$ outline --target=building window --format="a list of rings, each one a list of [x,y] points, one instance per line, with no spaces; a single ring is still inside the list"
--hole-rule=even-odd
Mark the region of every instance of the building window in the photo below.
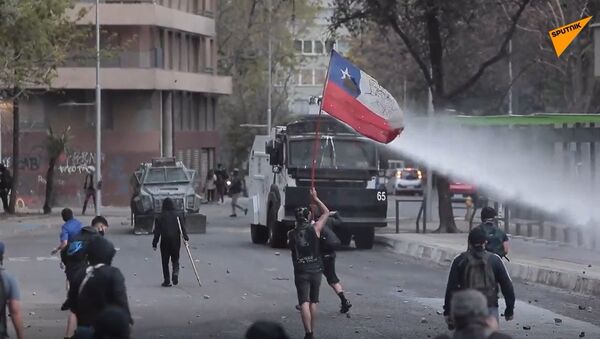
[[[314,41],[314,53],[317,54],[323,54],[323,42],[319,41]]]
[[[207,98],[206,99],[207,103],[206,114],[207,118],[206,123],[206,130],[210,131],[214,130],[214,103],[211,97]]]
[[[325,80],[326,74],[326,70],[322,69],[315,69],[315,74],[314,78],[315,82],[316,85],[320,85],[324,84],[326,79]]]
[[[307,40],[303,41],[303,54],[312,54],[312,41],[310,40]]]
[[[336,41],[330,39],[325,42],[326,52],[327,54],[331,53],[331,52],[336,46]]]
[[[207,104],[206,99],[207,98],[200,94],[198,99],[199,105],[199,111],[198,109],[199,117],[199,130],[201,131],[205,131],[206,129],[207,110],[206,109]]]
[[[327,47],[327,43],[319,40],[294,40],[294,52],[305,55],[321,55],[329,53],[330,49],[326,51]]]
[[[216,118],[217,120],[216,116],[217,100],[214,96],[212,99],[211,97],[212,103],[212,109],[210,113],[210,114],[212,118],[212,129],[210,130],[216,130],[217,123]]]
[[[296,53],[302,53],[302,48],[303,44],[302,40],[294,40],[294,49]]]
[[[310,86],[314,84],[313,74],[313,70],[311,69],[301,69],[300,71],[299,80],[298,84],[301,86]]]

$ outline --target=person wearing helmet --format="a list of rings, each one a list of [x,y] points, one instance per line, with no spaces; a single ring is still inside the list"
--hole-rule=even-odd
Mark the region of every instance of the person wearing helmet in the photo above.
[[[486,206],[481,210],[481,217],[482,223],[476,227],[481,228],[487,235],[486,251],[499,255],[501,258],[506,257],[509,251],[509,240],[507,234],[497,226],[495,220],[497,216],[496,210],[492,207]]]
[[[330,212],[323,202],[318,198],[316,190],[312,187],[310,192],[313,202],[317,204],[322,214],[316,222],[311,223],[311,213],[308,207],[300,207],[295,210],[295,228],[288,232],[288,243],[291,250],[294,269],[294,279],[297,292],[298,305],[300,305],[301,317],[305,331],[305,339],[312,339],[314,331],[321,278],[323,270],[323,263],[319,244],[322,231],[329,217]]]

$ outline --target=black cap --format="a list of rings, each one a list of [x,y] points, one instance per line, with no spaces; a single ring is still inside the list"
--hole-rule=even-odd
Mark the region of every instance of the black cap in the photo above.
[[[495,218],[497,215],[497,214],[496,210],[492,207],[486,206],[481,211],[481,220],[484,221],[486,220]]]
[[[470,231],[468,237],[468,243],[471,245],[480,245],[486,242],[487,240],[487,236],[484,230],[480,227],[476,227]]]
[[[103,237],[98,236],[94,237],[88,246],[88,259],[91,265],[95,265],[101,263],[107,265],[111,265],[112,261],[116,252],[114,245],[109,241]]]

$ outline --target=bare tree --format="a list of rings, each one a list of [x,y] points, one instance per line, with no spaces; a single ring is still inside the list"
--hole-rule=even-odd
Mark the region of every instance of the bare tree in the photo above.
[[[516,29],[516,25],[531,0],[502,0],[495,2],[468,0],[334,0],[336,11],[332,20],[333,29],[345,25],[352,33],[359,34],[372,23],[381,27],[384,32],[391,31],[402,41],[408,55],[412,57],[427,85],[432,91],[435,112],[440,112],[479,81],[489,68],[508,56],[508,45]],[[452,69],[453,65],[447,62],[450,53],[458,54],[472,52],[471,47],[479,48],[483,46],[466,46],[461,49],[454,49],[451,43],[457,39],[464,39],[477,33],[477,30],[492,25],[495,32],[494,36],[489,36],[487,45],[481,49],[476,57],[477,62],[461,69],[461,77],[452,87],[448,87],[448,69]],[[448,179],[438,175],[437,182],[440,224],[438,231],[445,232],[457,232],[452,207]],[[496,21],[491,24],[481,20],[494,11],[501,11],[504,7],[510,15],[504,20],[498,20],[498,14],[494,17]]]

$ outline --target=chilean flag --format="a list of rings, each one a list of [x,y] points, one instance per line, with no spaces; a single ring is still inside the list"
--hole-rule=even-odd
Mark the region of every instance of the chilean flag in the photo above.
[[[376,80],[342,57],[336,51],[332,51],[322,103],[322,110],[344,122],[361,134],[372,139],[386,144],[394,140],[402,131],[404,127],[403,120],[403,113],[396,101],[387,90],[380,86]]]

